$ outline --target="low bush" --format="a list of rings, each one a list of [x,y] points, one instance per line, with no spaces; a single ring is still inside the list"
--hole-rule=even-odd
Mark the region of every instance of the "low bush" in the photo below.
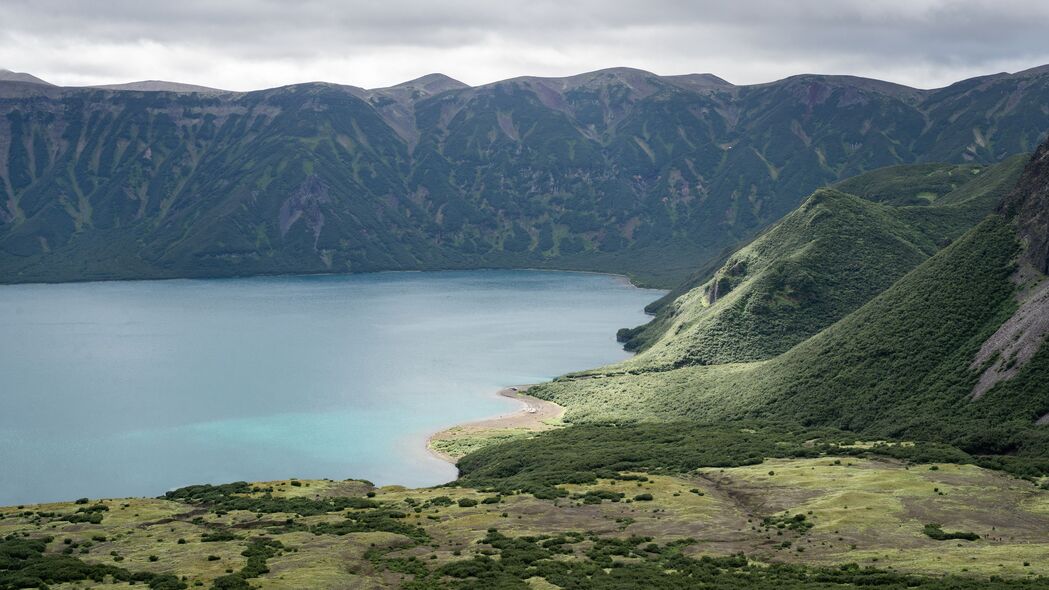
[[[958,540],[975,541],[980,539],[979,535],[972,532],[962,532],[958,531],[952,532],[942,531],[941,524],[931,523],[925,525],[923,529],[924,534],[935,540]]]

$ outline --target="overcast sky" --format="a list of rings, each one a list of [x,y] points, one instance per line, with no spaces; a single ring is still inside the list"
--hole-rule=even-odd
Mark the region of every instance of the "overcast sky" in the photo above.
[[[732,0],[719,2],[700,0],[297,0],[0,0],[0,68],[29,72],[58,85],[86,85],[160,78],[241,91],[316,80],[372,87],[385,86],[437,71],[474,85],[522,75],[560,76],[616,66],[632,66],[663,74],[711,72],[737,84],[765,82],[800,73],[846,73],[879,78],[923,88],[938,87],[970,76],[1023,69],[1049,63],[1049,0]]]

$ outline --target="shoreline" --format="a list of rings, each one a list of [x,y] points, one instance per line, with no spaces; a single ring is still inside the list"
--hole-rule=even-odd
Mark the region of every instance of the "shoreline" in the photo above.
[[[524,406],[513,412],[489,418],[455,425],[430,434],[426,439],[425,447],[428,453],[438,459],[454,466],[459,458],[466,454],[461,449],[481,446],[542,431],[563,427],[561,420],[567,408],[555,403],[530,396],[525,393],[532,385],[503,387],[496,394],[522,403]]]
[[[493,267],[482,266],[478,267],[419,269],[393,269],[339,272],[326,271],[308,272],[287,272],[203,275],[182,275],[174,276],[165,274],[145,275],[137,277],[105,277],[47,280],[48,279],[8,282],[0,279],[0,286],[82,284],[103,283],[181,281],[212,280],[227,280],[261,278],[293,278],[297,277],[352,276],[391,273],[433,273],[487,271],[532,271],[589,274],[607,276],[622,279],[630,286],[637,289],[670,292],[675,286],[657,286],[651,283],[641,281],[634,276],[625,272],[619,272],[592,270],[580,270],[567,268],[519,266]]]

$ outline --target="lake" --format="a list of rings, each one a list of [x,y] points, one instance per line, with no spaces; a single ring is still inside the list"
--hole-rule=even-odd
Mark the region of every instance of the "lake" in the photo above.
[[[182,485],[289,478],[364,478],[381,485],[432,486],[455,479],[456,469],[425,451],[426,435],[444,427],[517,410],[521,404],[495,395],[502,386],[540,382],[564,373],[620,360],[628,356],[615,341],[615,330],[647,321],[642,308],[663,293],[631,287],[623,278],[587,273],[494,270],[445,272],[0,286],[0,505],[94,497],[155,496]]]

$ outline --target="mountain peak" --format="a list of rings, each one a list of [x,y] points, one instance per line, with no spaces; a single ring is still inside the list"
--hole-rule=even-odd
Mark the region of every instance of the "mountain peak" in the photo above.
[[[449,90],[458,90],[470,87],[466,84],[442,73],[431,73],[412,80],[393,85],[388,89],[397,89],[420,90],[429,94],[435,94]]]
[[[0,82],[6,81],[13,82],[21,82],[53,86],[50,83],[30,74],[22,72],[16,72],[6,69],[0,69]]]

